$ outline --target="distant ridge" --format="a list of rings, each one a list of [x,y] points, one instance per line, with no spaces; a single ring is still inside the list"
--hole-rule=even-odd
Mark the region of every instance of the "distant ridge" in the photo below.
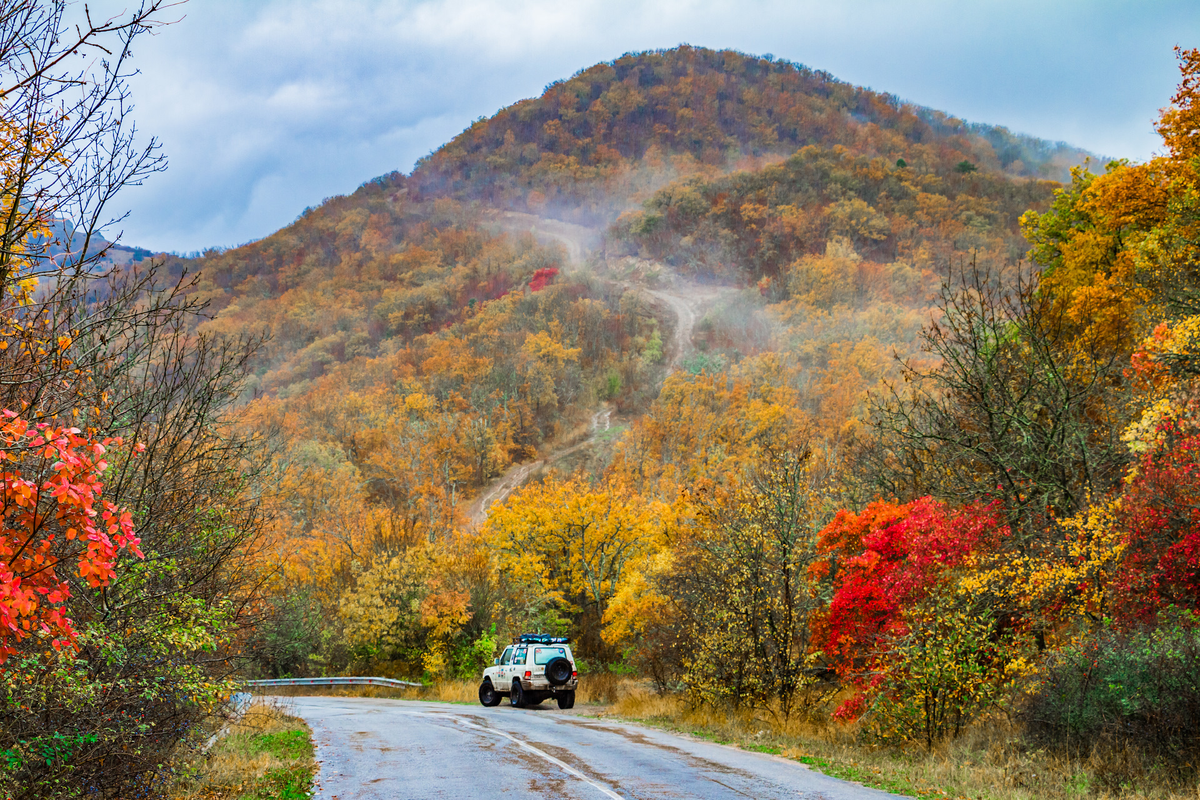
[[[1009,175],[1065,181],[1069,168],[1094,155],[1081,149],[1014,133],[1003,127],[966,122],[942,112],[903,101],[890,94],[854,86],[823,72],[785,60],[687,46],[635,53],[582,70],[568,80],[551,83],[540,97],[523,100],[475,124],[417,164],[411,185],[423,192],[475,197],[493,204],[520,206],[584,206],[603,217],[593,186],[604,185],[606,192],[637,191],[644,184],[627,176],[646,167],[642,162],[687,161],[672,168],[726,170],[745,158],[789,156],[804,145],[841,146],[856,154],[904,161],[916,170],[946,175],[965,159],[980,169]]]

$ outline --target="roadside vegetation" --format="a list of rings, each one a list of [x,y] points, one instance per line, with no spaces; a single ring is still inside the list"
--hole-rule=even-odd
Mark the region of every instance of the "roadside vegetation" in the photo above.
[[[122,187],[139,182],[165,166],[155,141],[138,136],[128,115],[129,54],[135,42],[158,26],[166,3],[148,2],[110,20],[89,19],[73,2],[6,2],[0,10],[0,356],[0,785],[0,797],[19,800],[61,797],[133,797],[161,793],[171,778],[171,764],[231,693],[235,668],[228,658],[236,630],[249,622],[262,571],[255,564],[264,533],[253,437],[237,431],[229,415],[259,342],[255,336],[213,337],[194,331],[204,312],[190,276],[172,275],[150,260],[116,270],[100,231],[113,221],[105,204]]]
[[[208,751],[185,760],[179,767],[175,786],[167,793],[173,800],[305,800],[310,797],[316,770],[311,732],[303,721],[286,713],[286,705],[274,702],[255,702],[234,722],[229,725]]]
[[[761,710],[739,710],[692,704],[685,695],[665,695],[641,685],[621,691],[614,705],[583,709],[583,713],[629,720],[720,743],[799,761],[824,774],[914,798],[958,798],[962,800],[1067,800],[1080,797],[1173,799],[1195,797],[1194,787],[1179,781],[1175,763],[1146,757],[1135,748],[1099,746],[1069,753],[1029,743],[1021,727],[1000,716],[991,716],[968,725],[958,736],[929,750],[871,745],[861,726],[840,724],[824,717],[781,720]]]

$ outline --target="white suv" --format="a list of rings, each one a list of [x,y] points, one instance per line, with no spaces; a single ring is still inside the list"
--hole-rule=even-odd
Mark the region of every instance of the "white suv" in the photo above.
[[[573,708],[578,680],[578,675],[568,639],[543,635],[525,634],[504,650],[503,654],[494,661],[494,665],[485,669],[482,682],[479,688],[479,699],[483,706],[492,707],[499,704],[502,695],[508,695],[512,706],[521,707],[537,704],[553,696],[561,710]]]

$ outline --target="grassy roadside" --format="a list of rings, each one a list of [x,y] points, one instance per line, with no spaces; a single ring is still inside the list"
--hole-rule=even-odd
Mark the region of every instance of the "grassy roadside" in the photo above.
[[[172,800],[308,800],[316,770],[310,729],[301,719],[288,715],[281,704],[260,701],[254,703],[239,720],[232,724],[206,755],[197,756],[183,769],[171,795]]]
[[[273,695],[283,697],[310,696],[391,698],[401,700],[412,700],[478,705],[478,681],[460,681],[442,682],[428,686],[405,688],[378,686],[348,686],[314,687],[295,686],[273,687],[271,691]],[[600,681],[582,681],[575,701],[579,705],[610,704],[615,701],[626,681],[607,675]],[[546,707],[553,707],[553,701],[546,701]]]

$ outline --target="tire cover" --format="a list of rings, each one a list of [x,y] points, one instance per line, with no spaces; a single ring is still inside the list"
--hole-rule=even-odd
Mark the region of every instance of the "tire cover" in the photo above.
[[[559,656],[548,662],[545,668],[545,676],[551,685],[562,685],[568,682],[572,676],[573,670],[572,666],[569,660],[563,657]]]

